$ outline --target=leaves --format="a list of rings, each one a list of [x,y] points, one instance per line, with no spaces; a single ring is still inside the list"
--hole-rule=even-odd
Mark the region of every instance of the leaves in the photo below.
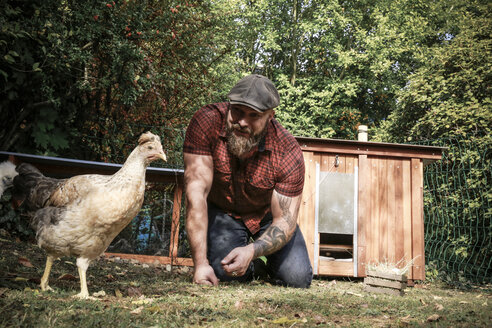
[[[74,281],[78,281],[78,278],[76,277],[71,274],[62,274],[59,278],[58,276],[58,280]]]
[[[24,257],[19,257],[18,259],[18,263],[26,267],[32,268],[33,267],[34,267],[28,259]]]
[[[439,321],[441,318],[441,316],[437,314],[434,314],[432,315],[427,318],[427,322],[432,322]]]

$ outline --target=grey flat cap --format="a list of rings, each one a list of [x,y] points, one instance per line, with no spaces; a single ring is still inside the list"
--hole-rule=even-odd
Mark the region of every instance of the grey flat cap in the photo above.
[[[264,76],[256,74],[252,74],[243,78],[233,87],[228,95],[231,104],[240,104],[245,105],[254,109],[257,111],[262,112],[277,107],[280,99],[278,92],[272,82]]]

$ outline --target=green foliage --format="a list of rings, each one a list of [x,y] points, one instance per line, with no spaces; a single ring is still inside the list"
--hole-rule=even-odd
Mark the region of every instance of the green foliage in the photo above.
[[[426,60],[424,55],[427,47],[439,42],[442,20],[439,15],[447,7],[443,2],[411,1],[404,0],[396,1],[313,1],[294,0],[289,2],[274,0],[254,1],[237,1],[238,15],[238,53],[244,64],[243,71],[258,71],[272,78],[279,87],[282,98],[277,113],[278,119],[296,135],[355,139],[358,124],[377,125],[389,115],[396,105],[396,93],[407,84],[407,76]]]
[[[2,149],[7,149],[15,144],[19,144],[19,150],[23,150],[35,148],[45,149],[49,148],[55,151],[67,146],[66,140],[70,130],[66,124],[71,118],[74,112],[74,104],[70,95],[71,91],[66,82],[71,80],[78,58],[69,57],[63,54],[64,47],[69,45],[73,35],[69,27],[65,27],[61,24],[53,24],[53,18],[60,13],[60,8],[53,7],[53,2],[31,1],[32,2],[1,1],[0,9],[3,13],[0,17],[0,74],[3,81],[0,91],[0,137]],[[66,102],[60,98],[68,98]],[[52,123],[58,122],[57,127]]]
[[[29,221],[25,218],[21,217],[17,212],[15,212],[10,203],[12,198],[11,191],[10,189],[6,189],[0,198],[0,226],[11,234],[17,237],[24,239],[33,237],[33,232],[29,225]]]
[[[437,265],[441,274],[455,281],[466,279],[478,282],[489,282],[492,262],[491,243],[491,218],[490,205],[492,201],[492,159],[489,153],[492,145],[492,110],[490,85],[492,74],[492,65],[491,47],[492,19],[489,5],[479,1],[455,1],[447,16],[449,20],[442,41],[428,48],[426,52],[427,62],[410,75],[408,84],[398,94],[397,106],[386,121],[376,130],[376,140],[430,144],[448,147],[446,154],[441,161],[426,168],[425,196],[426,256]]]
[[[224,83],[230,81],[221,77],[226,70],[223,64],[231,62],[230,47],[223,47],[223,34],[217,32],[231,29],[228,16],[218,11],[211,1],[192,2],[184,1],[89,1],[31,0],[20,2],[1,2],[0,9],[5,14],[0,17],[2,28],[0,32],[0,78],[5,81],[0,90],[1,121],[0,149],[36,153],[60,155],[87,159],[112,160],[112,154],[105,154],[110,143],[117,147],[127,143],[134,145],[137,137],[142,131],[133,131],[129,128],[119,129],[135,122],[166,127],[184,127],[196,108],[213,99],[218,99]],[[80,136],[94,137],[94,143],[81,142]],[[115,122],[117,131],[109,131]],[[163,137],[173,139],[175,135],[163,135]]]
[[[490,96],[490,83],[492,75],[491,56],[491,42],[490,35],[492,31],[491,16],[488,6],[477,1],[473,4],[464,2],[454,10],[463,11],[462,15],[454,24],[450,24],[447,39],[429,49],[426,63],[409,76],[409,81],[407,85],[398,95],[398,105],[395,110],[376,132],[376,140],[395,141],[416,141],[443,137],[468,136],[478,141],[485,146],[490,144],[491,140],[492,104]]]

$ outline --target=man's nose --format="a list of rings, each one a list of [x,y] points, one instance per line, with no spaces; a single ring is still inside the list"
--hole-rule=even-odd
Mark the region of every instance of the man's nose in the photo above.
[[[242,128],[244,128],[248,126],[247,122],[244,117],[240,117],[237,122],[238,125]]]

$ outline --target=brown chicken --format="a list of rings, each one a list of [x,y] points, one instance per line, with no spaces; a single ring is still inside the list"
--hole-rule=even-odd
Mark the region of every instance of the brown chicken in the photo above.
[[[153,161],[159,159],[166,160],[159,137],[148,132],[140,136],[138,146],[133,150],[120,170],[113,175],[81,175],[62,180],[46,177],[30,164],[24,163],[17,167],[18,174],[13,181],[14,188],[13,193],[14,200],[24,203],[31,221],[31,225],[35,231],[38,245],[47,252],[46,266],[41,281],[41,287],[43,291],[51,289],[48,284],[50,270],[54,260],[63,256],[76,256],[81,288],[78,298],[89,298],[86,277],[86,271],[91,261],[103,253],[118,233],[138,214],[144,199],[146,167]]]

